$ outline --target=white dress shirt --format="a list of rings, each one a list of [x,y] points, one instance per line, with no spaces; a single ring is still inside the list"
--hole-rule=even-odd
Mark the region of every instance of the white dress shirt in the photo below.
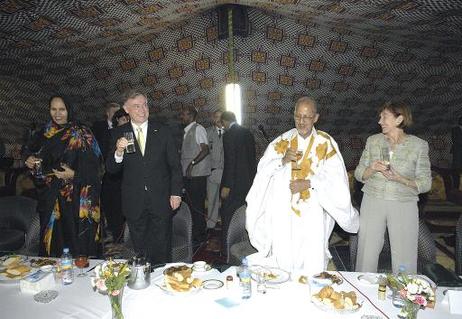
[[[208,141],[207,134],[205,129],[202,125],[198,125],[196,128],[196,135],[195,137],[197,145],[204,144],[208,145]],[[192,127],[192,126],[197,123],[194,121],[192,122],[184,128],[184,138],[186,135]]]

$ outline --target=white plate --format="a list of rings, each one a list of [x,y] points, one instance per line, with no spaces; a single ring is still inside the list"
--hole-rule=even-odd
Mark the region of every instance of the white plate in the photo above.
[[[201,290],[201,287],[193,287],[188,291],[181,292],[179,291],[172,290],[168,288],[163,280],[162,281],[162,282],[156,284],[156,286],[160,288],[165,294],[173,296],[188,296],[193,295],[197,293]]]
[[[323,302],[316,298],[312,297],[311,302],[319,309],[325,312],[331,313],[334,314],[341,314],[339,315],[347,314],[351,314],[356,312],[360,310],[363,304],[363,300],[358,297],[357,296],[357,301],[358,307],[354,309],[336,309],[330,306],[323,303]]]
[[[249,267],[251,272],[251,278],[255,281],[257,281],[257,277],[259,273],[263,272],[264,273],[269,275],[267,276],[274,276],[274,278],[269,278],[266,280],[266,284],[280,284],[288,281],[290,277],[289,273],[279,268],[273,267],[268,267],[257,265],[253,265]]]
[[[15,284],[19,283],[19,281],[25,277],[38,271],[38,269],[33,269],[30,265],[30,263],[26,260],[28,260],[27,256],[17,255],[10,255],[8,256],[2,256],[0,259],[0,265],[1,270],[0,277],[0,283],[5,284]],[[8,258],[13,256],[17,256],[21,258],[18,259],[20,263],[25,265],[31,268],[30,272],[25,273],[20,277],[10,278],[3,274],[4,271],[6,271],[7,267],[3,266],[3,264]]]
[[[380,275],[372,274],[362,274],[357,277],[358,281],[362,284],[369,285],[374,285],[378,284],[381,277]]]
[[[202,288],[211,290],[214,289],[218,289],[222,287],[223,287],[224,284],[223,281],[216,279],[208,279],[210,280],[205,280],[202,285]]]

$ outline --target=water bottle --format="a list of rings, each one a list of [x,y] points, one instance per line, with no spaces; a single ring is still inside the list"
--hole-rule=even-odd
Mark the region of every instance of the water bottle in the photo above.
[[[241,267],[239,275],[240,280],[241,294],[241,298],[244,299],[249,299],[251,296],[251,278],[250,271],[248,267],[248,263],[246,258],[243,258]]]
[[[64,248],[63,250],[63,254],[61,258],[61,262],[62,280],[64,285],[68,285],[72,284],[74,280],[73,265],[73,261],[72,256],[69,252],[69,248]]]

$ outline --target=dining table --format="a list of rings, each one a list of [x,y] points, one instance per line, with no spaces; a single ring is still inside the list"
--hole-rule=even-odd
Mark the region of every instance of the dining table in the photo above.
[[[164,287],[164,270],[168,266],[156,268],[151,274],[151,283],[146,289],[135,290],[126,286],[123,291],[122,310],[125,319],[137,319],[162,317],[177,318],[225,319],[230,318],[285,318],[291,316],[307,318],[358,318],[363,319],[396,318],[400,310],[392,305],[389,292],[384,300],[378,300],[378,284],[365,283],[357,278],[363,273],[353,272],[332,272],[342,279],[342,284],[332,286],[339,291],[355,291],[362,306],[357,311],[340,313],[333,310],[328,311],[312,302],[311,295],[319,291],[322,287],[312,284],[300,283],[299,278],[290,275],[284,282],[266,284],[266,293],[257,292],[256,282],[252,280],[252,296],[248,299],[242,299],[238,279],[236,273],[238,268],[233,266],[221,272],[214,268],[197,271],[193,271],[192,276],[212,285],[204,285],[200,288],[182,293],[174,293]],[[57,285],[52,289],[58,291],[58,296],[49,303],[35,302],[33,294],[22,293],[17,282],[0,282],[0,318],[37,319],[73,318],[86,319],[111,319],[112,314],[108,296],[94,291],[91,282],[94,267],[104,261],[98,260],[90,260],[89,267],[85,269],[87,276],[75,278],[71,285]],[[444,293],[448,288],[436,287],[436,306],[432,309],[427,308],[419,310],[418,319],[432,318],[443,319],[462,318],[462,315],[451,314],[448,303],[444,301]],[[231,275],[233,281],[226,280]]]

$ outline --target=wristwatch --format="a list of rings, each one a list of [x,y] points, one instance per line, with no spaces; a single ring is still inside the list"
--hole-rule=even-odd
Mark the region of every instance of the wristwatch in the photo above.
[[[191,162],[192,163],[190,164],[194,166],[196,162],[194,161],[196,160],[192,160]]]

